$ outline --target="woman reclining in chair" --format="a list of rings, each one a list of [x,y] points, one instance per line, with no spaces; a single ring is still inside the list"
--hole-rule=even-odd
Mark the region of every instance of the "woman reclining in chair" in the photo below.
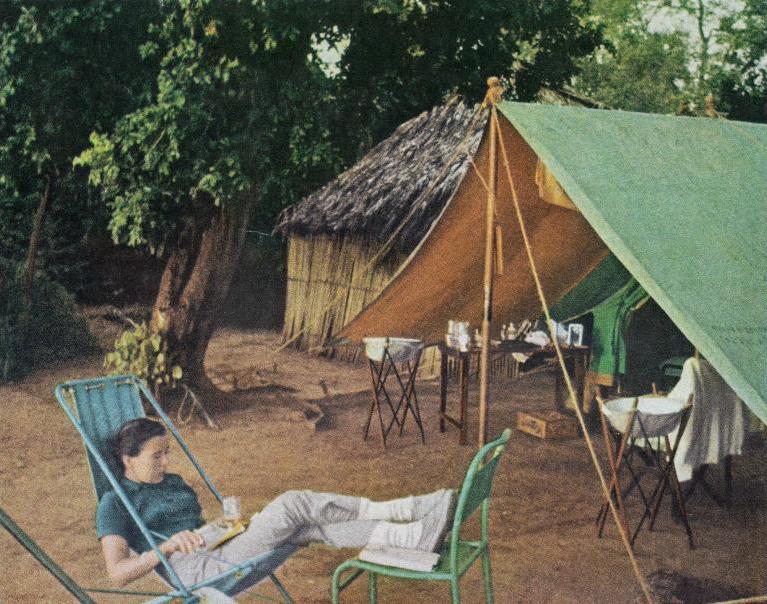
[[[183,582],[189,585],[217,575],[236,564],[285,544],[305,545],[311,542],[320,542],[336,547],[362,548],[368,545],[392,546],[429,551],[437,551],[448,528],[455,497],[454,490],[444,489],[425,495],[375,503],[365,498],[301,490],[285,492],[252,517],[246,530],[212,551],[206,551],[203,537],[197,530],[204,524],[197,496],[179,475],[167,473],[169,442],[165,427],[157,421],[141,417],[123,424],[117,438],[116,453],[123,466],[122,487],[131,499],[149,530],[170,537],[158,546]],[[151,572],[160,562],[114,491],[109,491],[100,500],[97,511],[96,526],[109,577],[115,583],[122,586]]]

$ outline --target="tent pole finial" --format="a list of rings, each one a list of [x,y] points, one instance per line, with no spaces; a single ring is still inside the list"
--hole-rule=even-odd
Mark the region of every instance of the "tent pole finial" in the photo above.
[[[495,105],[502,100],[502,96],[504,92],[504,89],[499,78],[495,76],[491,76],[487,80],[488,89],[482,104],[483,109],[484,108]]]

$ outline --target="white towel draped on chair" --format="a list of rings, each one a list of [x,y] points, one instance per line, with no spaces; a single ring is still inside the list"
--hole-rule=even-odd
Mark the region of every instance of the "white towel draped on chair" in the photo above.
[[[667,397],[685,401],[692,392],[694,396],[692,411],[685,431],[681,438],[675,460],[675,466],[679,481],[685,482],[691,479],[696,468],[706,464],[715,464],[729,455],[741,454],[745,433],[745,420],[742,402],[711,365],[705,360],[690,358],[685,361],[679,381]]]

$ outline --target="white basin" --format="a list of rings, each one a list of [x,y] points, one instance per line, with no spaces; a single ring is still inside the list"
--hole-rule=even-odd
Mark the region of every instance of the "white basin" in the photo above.
[[[373,361],[381,362],[384,358],[384,351],[388,351],[394,363],[402,363],[413,360],[417,357],[419,352],[423,347],[422,341],[417,339],[393,337],[367,337],[363,339],[366,356]]]
[[[656,396],[647,396],[638,398],[637,412],[638,418],[635,418],[630,436],[636,438],[646,437],[650,438],[667,435],[676,428],[683,412],[687,406],[687,401]],[[613,399],[604,403],[603,411],[609,422],[615,430],[624,433],[626,429],[634,403],[635,397]],[[643,433],[639,421],[644,428]]]

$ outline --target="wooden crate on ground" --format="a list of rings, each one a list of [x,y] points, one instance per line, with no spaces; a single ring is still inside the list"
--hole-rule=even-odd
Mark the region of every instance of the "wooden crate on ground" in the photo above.
[[[570,416],[555,410],[545,410],[543,411],[518,411],[516,425],[517,429],[526,433],[542,439],[565,439],[574,438],[579,435],[579,428],[577,420]]]

